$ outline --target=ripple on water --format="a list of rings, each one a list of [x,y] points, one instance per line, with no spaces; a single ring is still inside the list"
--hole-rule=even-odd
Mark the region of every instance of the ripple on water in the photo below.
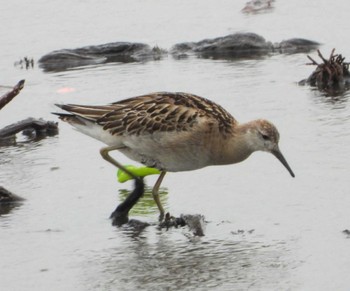
[[[111,290],[117,287],[118,290],[210,290],[246,290],[250,288],[254,290],[271,289],[287,290],[290,286],[290,271],[295,263],[291,262],[286,244],[280,242],[269,244],[265,244],[250,237],[236,235],[225,239],[189,239],[178,230],[171,232],[159,232],[155,238],[150,238],[147,231],[137,238],[131,236],[126,239],[122,245],[108,249],[89,258],[83,273],[84,280],[91,290],[98,288],[105,290]],[[178,238],[174,239],[174,232]]]

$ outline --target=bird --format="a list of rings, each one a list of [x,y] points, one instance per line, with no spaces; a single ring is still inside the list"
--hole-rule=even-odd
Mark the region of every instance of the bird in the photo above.
[[[280,135],[277,129],[270,121],[263,119],[258,119],[244,123],[240,123],[225,109],[211,100],[193,94],[181,92],[156,92],[126,99],[105,105],[55,104],[60,108],[68,113],[54,113],[63,121],[68,123],[79,131],[104,143],[105,147],[101,148],[100,153],[104,159],[134,178],[136,183],[135,189],[126,200],[117,207],[112,216],[121,217],[124,223],[128,212],[143,193],[143,183],[141,179],[129,171],[122,165],[110,156],[110,152],[116,150],[133,160],[161,171],[152,191],[152,195],[160,213],[160,221],[164,216],[164,209],[159,198],[159,188],[167,172],[176,172],[197,170],[209,166],[234,164],[244,161],[254,152],[261,151],[272,153],[288,171],[293,178],[295,175],[279,148]]]

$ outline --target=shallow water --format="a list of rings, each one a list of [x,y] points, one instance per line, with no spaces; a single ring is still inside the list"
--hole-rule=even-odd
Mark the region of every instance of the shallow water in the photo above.
[[[171,57],[143,63],[113,64],[87,67],[58,73],[45,73],[38,68],[27,70],[12,66],[14,62],[26,56],[36,59],[53,50],[118,41],[142,42],[168,49],[176,43],[220,36],[239,31],[253,31],[274,42],[294,37],[308,38],[323,43],[321,50],[327,56],[334,46],[337,52],[349,57],[348,1],[276,1],[273,11],[251,15],[241,14],[245,1],[156,1],[60,1],[17,1],[2,3],[1,48],[1,85],[13,86],[21,79],[26,79],[24,90],[0,112],[0,127],[31,116],[54,120],[55,103],[102,104],[153,91],[185,91],[207,97],[224,106],[241,122],[261,117],[268,119],[276,124],[281,134],[280,148],[297,176],[294,180],[273,156],[257,152],[245,162],[234,166],[212,167],[193,172],[169,174],[165,177],[161,195],[165,208],[176,216],[182,213],[203,214],[207,221],[205,237],[196,238],[186,229],[157,230],[153,225],[140,232],[127,228],[112,228],[108,217],[118,203],[132,187],[132,183],[118,184],[115,170],[101,158],[98,151],[102,144],[74,131],[67,125],[60,122],[60,135],[38,141],[0,148],[0,185],[25,198],[25,202],[0,217],[0,290],[137,290],[348,290],[350,261],[349,239],[342,231],[349,228],[349,208],[350,202],[348,177],[350,132],[349,92],[333,98],[307,87],[297,87],[296,82],[308,76],[314,68],[305,65],[308,61],[306,54],[274,55],[261,58],[229,61],[191,58],[176,61]],[[157,221],[157,208],[147,193],[131,213],[133,218],[152,223]],[[125,164],[131,162],[116,153],[116,157]],[[150,187],[157,177],[146,178]],[[67,93],[60,93],[62,88],[73,88]]]

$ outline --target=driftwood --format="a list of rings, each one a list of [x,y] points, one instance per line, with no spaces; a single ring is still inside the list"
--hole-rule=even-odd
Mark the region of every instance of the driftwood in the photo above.
[[[28,118],[26,119],[10,125],[0,130],[0,146],[7,145],[11,145],[16,143],[16,134],[20,132],[28,136],[32,139],[37,139],[42,137],[56,135],[58,132],[58,123],[55,122],[45,121],[41,119]],[[13,207],[8,205],[24,200],[24,199],[12,193],[1,186],[0,187],[0,215],[6,213]],[[7,104],[16,96],[18,95],[24,86],[25,80],[21,80],[10,91],[6,93],[0,97],[0,110]]]
[[[12,89],[12,90],[0,97],[0,110],[7,104],[16,96],[17,96],[24,86],[25,80],[20,80]]]
[[[319,56],[323,63],[318,63],[312,58],[308,54],[307,58],[312,62],[307,64],[317,66],[316,68],[308,78],[299,82],[302,85],[307,84],[311,86],[317,87],[319,90],[329,92],[341,92],[349,89],[350,85],[350,80],[349,63],[343,61],[346,59],[340,54],[334,54],[335,49],[333,49],[328,59],[324,57],[318,49],[317,51]]]
[[[18,95],[21,90],[24,86],[24,84],[25,80],[20,80],[12,89],[12,90],[0,97],[0,110],[7,104],[16,96]],[[0,206],[4,204],[8,205],[10,203],[17,202],[23,200],[22,198],[12,193],[4,188],[4,187],[0,186]],[[4,207],[7,209],[2,209],[2,207],[0,207],[0,216],[2,214],[8,213],[9,210],[8,207]]]
[[[58,132],[58,122],[46,121],[42,119],[35,119],[30,117],[24,120],[18,122],[14,124],[9,125],[2,129],[0,129],[0,140],[10,138],[16,135],[17,133],[22,132],[26,135],[32,137],[37,138],[56,135]]]
[[[58,122],[45,121],[42,119],[35,119],[30,117],[24,120],[18,122],[14,124],[9,125],[2,129],[0,129],[0,145],[8,145],[15,144],[16,139],[15,137],[17,133],[21,132],[32,139],[41,138],[47,136],[52,136],[58,133]],[[0,97],[0,110],[7,104],[16,96],[20,93],[24,86],[25,80],[21,80],[11,90]]]

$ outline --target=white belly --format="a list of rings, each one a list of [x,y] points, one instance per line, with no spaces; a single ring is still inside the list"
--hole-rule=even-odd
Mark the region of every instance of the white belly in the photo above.
[[[210,165],[208,150],[201,140],[190,132],[159,132],[152,134],[124,136],[113,136],[108,132],[102,129],[102,127],[94,123],[87,125],[73,124],[76,129],[81,132],[103,142],[109,146],[120,147],[119,151],[131,159],[144,164],[148,166],[171,172],[195,170]]]
[[[208,155],[203,151],[203,147],[198,144],[198,141],[194,142],[190,139],[180,139],[176,132],[164,134],[160,133],[152,135],[124,137],[123,139],[123,143],[126,147],[126,149],[121,150],[125,155],[132,159],[142,163],[150,167],[155,167],[159,169],[172,172],[183,171],[188,171],[198,169],[209,165],[208,161],[209,159]]]

